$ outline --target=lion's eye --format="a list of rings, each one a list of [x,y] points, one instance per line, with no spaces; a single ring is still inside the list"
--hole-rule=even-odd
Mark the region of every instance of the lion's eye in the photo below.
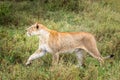
[[[36,28],[38,29],[39,27],[37,24]]]

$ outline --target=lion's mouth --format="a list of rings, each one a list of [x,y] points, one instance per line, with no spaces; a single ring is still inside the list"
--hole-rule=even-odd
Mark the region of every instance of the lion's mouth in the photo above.
[[[27,36],[29,36],[30,38],[31,34],[27,32]]]

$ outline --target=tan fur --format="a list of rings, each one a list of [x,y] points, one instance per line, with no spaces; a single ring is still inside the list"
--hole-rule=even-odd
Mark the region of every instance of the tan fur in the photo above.
[[[40,53],[44,53],[48,52],[52,54],[53,56],[53,65],[56,61],[57,64],[59,58],[59,54],[62,53],[71,52],[69,53],[74,52],[77,54],[77,55],[79,59],[78,59],[79,61],[81,57],[81,61],[82,59],[82,55],[81,50],[85,50],[87,52],[93,57],[99,60],[100,63],[103,63],[104,62],[102,57],[99,52],[96,45],[96,41],[93,35],[89,33],[85,32],[58,32],[54,30],[51,30],[41,24],[36,23],[27,29],[27,33],[29,36],[34,35],[38,35],[40,40],[39,45],[38,51],[39,50],[42,52],[36,53],[36,52],[34,53],[36,56],[42,54]],[[26,65],[30,64],[31,60],[32,61],[34,57],[35,56],[31,55],[28,60],[26,64]],[[80,65],[82,65],[82,61],[80,63]],[[39,57],[41,57],[40,55]]]

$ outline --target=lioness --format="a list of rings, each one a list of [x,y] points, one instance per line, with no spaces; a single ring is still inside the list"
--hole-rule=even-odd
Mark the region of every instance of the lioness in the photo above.
[[[43,56],[44,54],[48,52],[52,54],[53,55],[53,59],[52,63],[55,64],[53,63],[58,63],[59,58],[59,54],[62,53],[70,52],[70,53],[74,52],[76,54],[78,61],[79,64],[77,65],[81,66],[83,63],[83,52],[82,54],[81,50],[84,50],[89,53],[92,57],[96,58],[101,64],[104,63],[104,59],[100,54],[98,50],[96,45],[96,41],[93,35],[89,33],[85,32],[56,32],[58,31],[48,29],[48,28],[41,24],[37,23],[35,23],[35,24],[28,28],[27,29],[27,34],[28,36],[37,35],[39,38],[39,47],[29,58],[26,63],[26,65],[29,65],[31,62],[33,60]]]

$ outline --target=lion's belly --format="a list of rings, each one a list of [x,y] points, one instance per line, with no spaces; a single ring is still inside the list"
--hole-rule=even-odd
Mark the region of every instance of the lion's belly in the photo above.
[[[68,44],[70,45],[63,45],[59,51],[61,53],[73,53],[77,48],[81,48],[80,47],[79,45],[74,45],[76,44],[72,45]],[[72,44],[72,43],[71,42],[71,44]]]
[[[74,49],[63,49],[65,50],[60,50],[59,53],[72,53],[76,50]]]

